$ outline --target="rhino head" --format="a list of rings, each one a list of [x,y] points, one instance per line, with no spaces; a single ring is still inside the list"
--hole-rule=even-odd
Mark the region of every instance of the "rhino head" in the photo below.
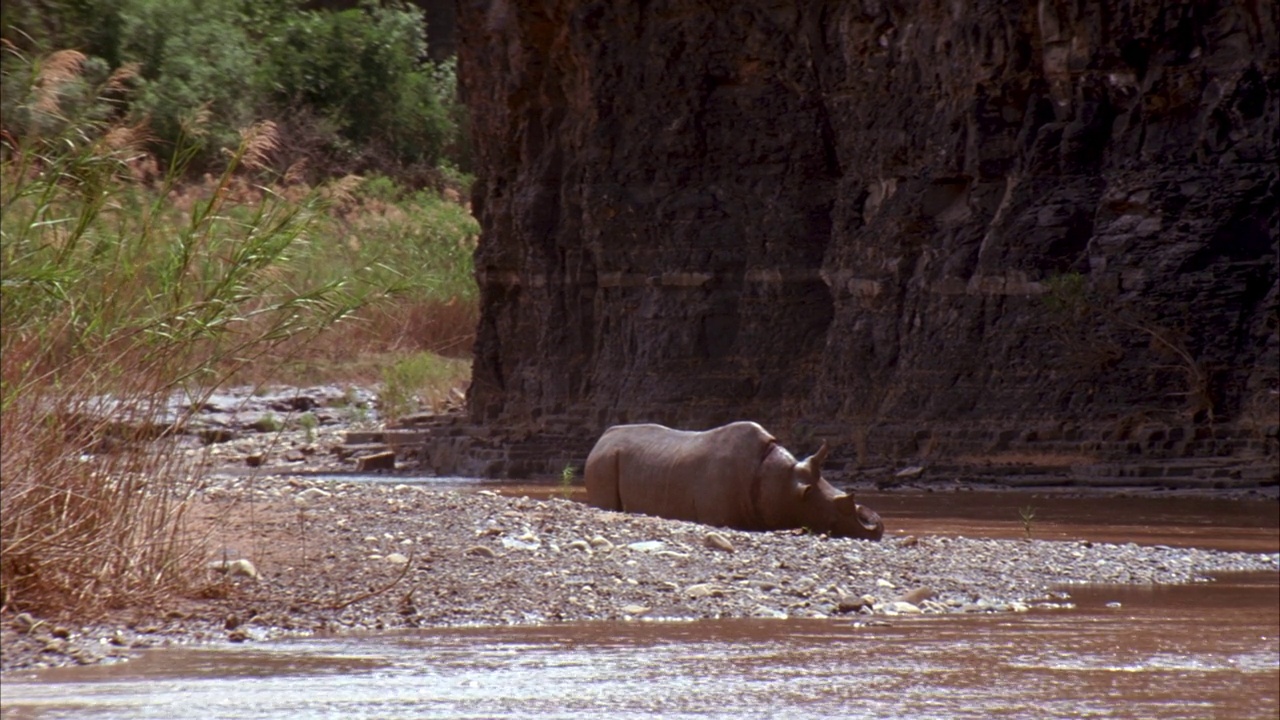
[[[884,528],[880,516],[871,509],[857,503],[853,494],[838,491],[821,476],[821,467],[828,454],[828,447],[825,442],[815,454],[795,464],[793,472],[794,487],[799,503],[799,517],[804,526],[817,531],[826,532],[833,536],[877,540],[882,539]]]

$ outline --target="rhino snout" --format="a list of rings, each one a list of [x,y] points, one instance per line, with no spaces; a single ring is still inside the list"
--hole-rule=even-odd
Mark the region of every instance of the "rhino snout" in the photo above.
[[[865,506],[859,505],[857,508],[857,516],[860,523],[868,530],[873,530],[882,525],[882,520],[878,513]]]
[[[880,539],[883,535],[884,530],[882,520],[878,513],[865,506],[858,505],[857,510],[857,517],[858,523],[865,529],[867,536],[871,539]]]

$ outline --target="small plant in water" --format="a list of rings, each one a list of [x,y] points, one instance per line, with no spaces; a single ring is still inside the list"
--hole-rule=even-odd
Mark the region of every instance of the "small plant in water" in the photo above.
[[[561,473],[560,484],[560,493],[566,500],[572,495],[572,488],[576,473],[576,471],[572,464],[567,464],[563,469]]]
[[[1026,539],[1031,539],[1033,521],[1035,517],[1036,507],[1028,505],[1019,508],[1019,514],[1023,524]]]

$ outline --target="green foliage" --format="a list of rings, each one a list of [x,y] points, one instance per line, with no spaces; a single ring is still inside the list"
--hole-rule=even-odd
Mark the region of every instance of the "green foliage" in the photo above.
[[[427,59],[423,11],[403,2],[365,2],[357,9],[338,11],[309,10],[303,0],[76,0],[27,1],[6,9],[5,39],[36,54],[71,47],[83,50],[100,76],[122,67],[137,68],[136,93],[120,108],[134,124],[146,119],[153,139],[151,150],[164,160],[200,172],[218,165],[220,148],[234,144],[237,130],[261,119],[274,119],[289,132],[280,142],[286,163],[306,156],[344,169],[312,168],[323,175],[370,168],[403,173],[415,167],[455,168],[467,159],[454,62],[435,63]],[[26,129],[5,119],[4,129],[17,137]],[[452,182],[451,172],[435,172],[436,181]],[[180,147],[190,155],[177,159]]]
[[[257,62],[255,46],[235,2],[194,0],[121,0],[119,12],[120,33],[119,46],[122,61],[140,63],[140,94],[131,107],[135,117],[149,117],[151,130],[162,145],[165,157],[180,147],[184,135],[196,140],[195,150],[202,166],[213,160],[217,149],[233,144],[237,129],[253,123],[259,110],[253,79]],[[190,116],[202,107],[208,115],[207,127],[193,127]]]
[[[1023,524],[1026,539],[1031,540],[1033,522],[1036,515],[1036,507],[1028,505],[1019,508],[1019,515]]]
[[[261,65],[262,82],[269,87],[272,99],[282,107],[304,107],[329,121],[339,136],[357,145],[382,144],[403,162],[437,162],[457,130],[449,109],[456,94],[456,75],[451,61],[437,65],[426,61],[425,27],[420,12],[397,3],[385,8],[368,2],[360,8],[336,12],[307,12],[294,14],[266,40],[266,62]]]
[[[562,470],[560,478],[560,493],[563,498],[567,499],[571,497],[572,493],[572,488],[576,474],[576,470],[572,464],[567,464]]]
[[[340,272],[354,263],[371,268],[381,282],[389,286],[399,280],[399,291],[410,296],[427,299],[474,301],[477,291],[473,275],[472,257],[479,232],[478,222],[463,206],[447,201],[429,190],[412,193],[379,182],[371,191],[388,196],[404,195],[403,199],[394,203],[360,201],[366,193],[364,183],[356,192],[359,210],[343,218],[329,218],[325,231],[335,237],[344,237],[344,242],[328,244],[321,251],[325,256],[316,263],[316,272]]]
[[[319,421],[316,415],[311,412],[306,412],[297,418],[297,425],[304,430],[306,442],[313,443],[316,438],[316,430],[319,425]]]
[[[379,395],[379,405],[384,418],[391,419],[411,414],[424,406],[437,408],[447,398],[450,391],[466,381],[469,374],[469,363],[464,360],[446,358],[430,352],[419,352],[401,359],[384,369],[382,386]]]
[[[1144,304],[1136,297],[1123,298],[1105,295],[1092,286],[1087,277],[1077,272],[1049,277],[1045,282],[1047,290],[1042,299],[1053,320],[1050,331],[1060,345],[1064,361],[1076,371],[1111,368],[1124,359],[1134,335],[1147,339],[1152,359],[1160,362],[1149,366],[1151,370],[1172,372],[1180,377],[1185,389],[1170,394],[1186,398],[1183,413],[1194,419],[1213,420],[1215,405],[1210,373],[1193,347],[1185,331],[1159,316],[1168,311]]]
[[[1086,276],[1074,272],[1051,276],[1044,281],[1047,291],[1042,298],[1046,307],[1062,320],[1080,322],[1083,316],[1087,315],[1097,300],[1091,297]]]

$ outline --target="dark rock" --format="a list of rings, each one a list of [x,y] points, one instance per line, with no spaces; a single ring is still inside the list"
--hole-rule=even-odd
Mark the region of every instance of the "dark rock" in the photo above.
[[[375,454],[362,456],[356,458],[357,470],[360,472],[368,472],[378,470],[395,470],[396,456],[394,452],[387,451]]]
[[[219,444],[229,442],[235,440],[239,437],[239,433],[229,428],[213,427],[209,428],[203,428],[198,431],[198,435],[203,445]]]
[[[1274,418],[1280,361],[1277,327],[1277,62],[1280,46],[1275,16],[1242,2],[1093,4],[977,3],[735,5],[730,12],[695,0],[656,3],[553,0],[543,3],[459,4],[460,76],[473,123],[477,181],[471,198],[483,230],[475,261],[482,306],[468,410],[473,422],[539,431],[555,417],[577,418],[583,435],[620,421],[654,421],[696,429],[743,417],[760,421],[790,442],[789,428],[822,425],[843,440],[832,461],[863,463],[905,451],[961,454],[1035,446],[1024,427],[1071,425],[1061,436],[1101,438],[1137,406],[1162,423],[1233,422],[1255,406]],[[1099,453],[1168,453],[1158,443],[1098,448]]]

